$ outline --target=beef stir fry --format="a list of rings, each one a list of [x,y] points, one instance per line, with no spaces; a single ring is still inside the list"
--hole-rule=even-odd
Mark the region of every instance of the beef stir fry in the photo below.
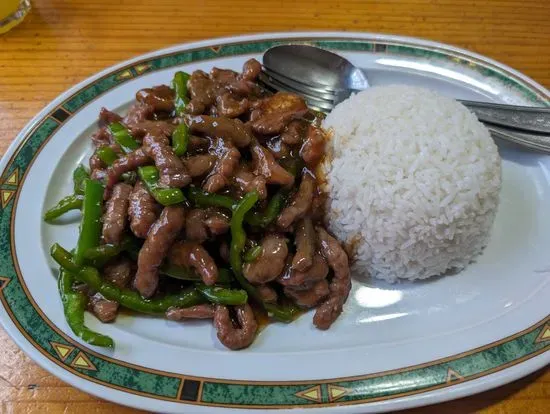
[[[89,330],[84,324],[83,313],[86,308],[104,322],[115,320],[120,307],[149,314],[160,314],[171,320],[212,319],[220,341],[230,349],[246,348],[254,341],[259,329],[259,314],[284,322],[291,322],[305,309],[316,308],[313,323],[318,329],[327,330],[341,313],[351,287],[348,258],[340,243],[323,228],[322,197],[315,170],[323,158],[326,136],[302,98],[289,93],[270,94],[255,83],[262,66],[254,59],[245,62],[242,73],[215,68],[210,72],[176,73],[171,86],[161,85],[137,91],[135,104],[122,116],[103,108],[99,115],[99,129],[91,138],[95,151],[89,162],[89,171],[80,165],[74,173],[74,192],[45,214],[48,222],[73,209],[82,209],[80,236],[73,253],[55,243],[51,255],[60,265],[59,287],[68,323],[76,334],[89,343],[100,346],[113,346],[111,338]]]

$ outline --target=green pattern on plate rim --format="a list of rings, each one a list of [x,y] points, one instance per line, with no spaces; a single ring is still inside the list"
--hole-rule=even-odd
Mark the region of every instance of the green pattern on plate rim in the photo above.
[[[321,380],[265,382],[220,380],[152,370],[104,356],[76,342],[55,327],[36,305],[28,291],[20,271],[13,249],[13,214],[17,204],[18,192],[26,173],[43,146],[68,117],[99,96],[126,81],[150,72],[189,63],[222,57],[259,53],[276,44],[292,42],[301,42],[341,51],[360,51],[410,56],[447,61],[466,66],[513,89],[535,104],[548,105],[548,99],[517,77],[500,69],[457,52],[390,41],[377,41],[338,39],[319,40],[303,39],[281,39],[243,42],[171,53],[140,61],[106,75],[72,95],[46,117],[40,120],[24,139],[4,170],[0,184],[0,298],[6,311],[19,330],[38,351],[62,368],[87,380],[130,393],[167,401],[216,406],[252,408],[315,407],[345,404],[356,404],[382,400],[429,391],[480,377],[504,369],[540,354],[550,349],[550,316],[522,332],[462,354],[416,366],[356,377]]]

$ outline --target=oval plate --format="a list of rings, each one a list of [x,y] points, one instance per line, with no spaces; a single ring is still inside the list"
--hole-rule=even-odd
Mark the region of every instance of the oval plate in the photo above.
[[[208,71],[212,66],[237,69],[250,57],[261,58],[262,51],[278,43],[303,42],[335,50],[368,71],[372,84],[405,83],[429,87],[456,98],[533,105],[549,105],[550,95],[541,85],[501,64],[457,48],[417,39],[367,34],[333,33],[283,33],[211,40],[179,46],[142,56],[108,69],[72,88],[50,104],[21,132],[2,160],[0,188],[1,213],[0,318],[5,328],[23,350],[40,365],[72,385],[103,398],[139,408],[165,412],[183,411],[212,412],[212,407],[263,411],[266,407],[304,411],[375,412],[405,408],[457,398],[510,382],[550,362],[550,254],[550,157],[521,151],[500,144],[503,161],[503,185],[501,203],[489,246],[477,262],[458,275],[422,282],[391,285],[379,281],[355,282],[344,313],[327,333],[312,328],[310,312],[291,325],[271,324],[248,350],[229,352],[217,342],[211,323],[179,324],[161,319],[121,314],[115,324],[103,325],[87,314],[87,325],[111,336],[117,342],[115,351],[93,348],[76,339],[65,322],[56,287],[54,267],[47,253],[54,240],[70,248],[76,241],[78,216],[64,217],[65,225],[45,225],[41,219],[44,210],[71,191],[71,172],[79,162],[86,162],[92,148],[88,138],[95,128],[100,107],[124,112],[139,88],[169,82],[175,69]]]

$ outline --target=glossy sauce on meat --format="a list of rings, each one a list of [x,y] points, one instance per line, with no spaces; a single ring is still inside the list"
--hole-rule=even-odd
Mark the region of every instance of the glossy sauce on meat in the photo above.
[[[325,196],[322,192],[323,177],[318,175],[317,168],[323,159],[328,136],[319,126],[319,120],[308,108],[304,99],[291,93],[269,93],[256,82],[262,64],[252,59],[245,63],[241,73],[225,69],[214,68],[208,73],[198,70],[190,74],[187,84],[188,94],[185,107],[181,109],[175,90],[166,85],[153,86],[136,92],[136,102],[124,117],[103,108],[100,115],[99,130],[92,138],[97,147],[108,145],[115,149],[119,158],[108,168],[95,154],[89,162],[95,176],[106,183],[105,242],[115,244],[132,234],[143,243],[136,260],[131,261],[125,256],[103,274],[106,280],[122,280],[122,286],[133,286],[145,299],[196,286],[230,289],[239,289],[237,278],[227,279],[232,264],[232,216],[239,199],[252,192],[258,193],[258,202],[245,217],[243,227],[246,237],[245,250],[238,253],[243,261],[240,273],[256,293],[248,295],[248,303],[229,306],[218,303],[200,303],[188,308],[169,308],[164,315],[167,319],[184,322],[189,319],[211,319],[220,342],[232,350],[249,346],[271,319],[266,309],[294,307],[290,319],[309,309],[315,309],[314,324],[318,329],[328,329],[341,313],[351,286],[348,258],[340,243],[324,229]],[[120,122],[139,145],[131,151],[118,145],[108,127],[111,122]],[[158,182],[151,184],[143,177],[130,185],[121,182],[128,172],[136,172],[140,166],[153,166],[158,170]],[[90,303],[97,315],[107,321],[115,318],[119,306],[96,297]],[[162,206],[156,190],[181,190],[185,200],[174,205]],[[188,127],[187,148],[176,155],[174,130]],[[192,197],[191,189],[205,196],[220,196],[223,202],[203,205]],[[163,269],[165,265],[182,271],[183,279]]]

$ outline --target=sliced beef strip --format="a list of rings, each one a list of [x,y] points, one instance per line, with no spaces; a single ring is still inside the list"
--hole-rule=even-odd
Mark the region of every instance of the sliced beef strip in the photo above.
[[[265,200],[268,194],[266,178],[262,175],[257,175],[251,172],[248,167],[244,165],[240,165],[235,173],[234,178],[234,182],[237,187],[241,193],[245,194],[252,191],[257,191],[260,200]]]
[[[130,196],[129,201],[128,213],[130,220],[130,227],[134,235],[139,238],[145,239],[151,227],[157,219],[160,212],[160,207],[154,198],[150,194],[142,181],[137,181]]]
[[[95,169],[90,172],[90,178],[94,180],[103,181],[107,179],[107,170],[105,169]]]
[[[105,299],[100,293],[96,293],[90,297],[88,307],[90,310],[101,322],[106,323],[111,322],[115,320],[118,312],[119,305],[117,302]]]
[[[302,117],[308,112],[308,108],[304,100],[300,96],[285,92],[279,92],[269,97],[264,99],[256,110],[257,112],[250,124],[253,131],[258,134],[263,135],[276,135],[281,133],[290,121]]]
[[[215,115],[219,115],[232,118],[242,115],[248,110],[248,99],[245,97],[252,92],[257,92],[258,88],[254,83],[247,79],[243,78],[237,73],[231,70],[213,68],[209,75],[201,71],[194,71],[188,82],[189,92],[191,96],[191,100],[186,109],[187,113],[197,115],[210,111],[215,108]],[[215,102],[217,107],[212,107]]]
[[[280,228],[285,229],[289,227],[293,222],[305,216],[310,209],[313,199],[316,183],[312,175],[306,172],[304,173],[298,190],[294,195],[289,205],[283,209],[277,220],[277,224]]]
[[[259,93],[259,88],[255,83],[245,79],[235,71],[225,69],[213,68],[210,73],[210,77],[214,83],[217,95],[221,94],[225,90],[239,96],[255,95]]]
[[[348,296],[351,289],[351,282],[348,256],[338,241],[327,232],[324,228],[317,226],[318,242],[322,253],[335,273],[330,284],[330,293],[326,301],[321,304],[317,309],[313,319],[314,324],[318,329],[327,330],[342,312],[344,304]]]
[[[230,143],[221,139],[216,139],[216,140],[210,151],[218,158],[213,169],[207,178],[205,184],[203,185],[203,189],[208,192],[214,193],[224,188],[230,184],[230,180],[239,164],[239,161],[241,157],[239,150]]]
[[[311,219],[306,217],[300,221],[296,227],[295,234],[295,238],[296,252],[292,261],[292,268],[302,272],[306,271],[313,263],[313,258],[316,248],[316,234]]]
[[[300,150],[300,155],[308,167],[312,169],[316,167],[318,163],[322,160],[325,150],[326,138],[324,133],[321,129],[316,127],[310,124],[308,127],[306,139],[303,144]]]
[[[101,169],[105,168],[105,165],[97,155],[94,151],[94,154],[90,157],[89,162],[90,171],[98,170]]]
[[[329,268],[325,259],[321,254],[317,253],[313,256],[313,263],[310,268],[303,272],[292,269],[291,266],[287,266],[282,275],[277,278],[277,282],[286,287],[296,290],[309,290],[313,285],[315,283],[326,278],[329,272]]]
[[[318,186],[314,192],[310,213],[311,211],[311,217],[314,222],[323,222],[325,214],[325,207],[327,203],[327,199],[328,195],[320,190]]]
[[[176,265],[189,268],[194,268],[196,272],[200,275],[203,281],[206,285],[211,286],[215,284],[218,278],[218,268],[213,259],[200,243],[192,242],[177,242],[171,247],[169,254],[169,262]]]
[[[211,171],[215,164],[217,159],[215,155],[209,154],[200,154],[191,156],[182,160],[190,176],[194,178],[197,177],[201,177],[207,174]]]
[[[103,126],[102,125],[93,135],[92,133],[91,139],[95,147],[103,146],[106,145],[110,145],[112,142],[112,137],[107,127]]]
[[[294,289],[290,287],[284,287],[284,295],[290,298],[299,306],[307,308],[311,308],[316,306],[320,302],[329,295],[329,283],[325,280],[320,280],[314,284],[310,289],[306,290],[300,290]]]
[[[207,240],[209,236],[207,230],[205,223],[206,217],[206,213],[204,209],[192,209],[187,213],[186,218],[185,232],[187,241],[192,241],[201,243]]]
[[[128,111],[126,116],[123,119],[123,123],[129,127],[134,124],[142,122],[149,119],[153,116],[154,112],[154,108],[150,105],[138,102],[131,106]]]
[[[191,182],[191,178],[186,169],[181,159],[175,155],[173,148],[169,145],[169,141],[164,135],[148,133],[143,140],[145,152],[154,160],[155,165],[159,171],[159,177],[158,186],[166,188],[174,187],[181,188],[186,186]]]
[[[225,263],[229,263],[230,255],[229,246],[227,242],[223,242],[223,240],[220,244],[219,249],[219,253],[220,257]]]
[[[262,252],[258,258],[252,262],[244,264],[243,273],[247,280],[256,284],[264,284],[277,278],[284,270],[288,253],[288,249],[286,240],[282,234],[270,234],[264,237],[261,242]]]
[[[92,179],[99,179],[106,176],[106,166],[97,155],[97,152],[93,152],[95,153],[89,158],[90,175]],[[112,149],[118,156],[122,155],[122,149],[117,143],[113,143],[108,145],[99,145],[96,149],[106,146]]]
[[[149,133],[153,135],[158,136],[170,137],[177,126],[175,124],[165,121],[159,121],[146,120],[132,124],[128,128],[131,135],[137,140],[141,142],[145,136]]]
[[[318,244],[324,257],[326,258],[330,266],[334,271],[335,279],[345,282],[344,286],[346,289],[351,282],[350,275],[349,259],[345,251],[339,242],[332,236],[321,226],[316,227],[318,238]]]
[[[90,157],[89,161],[90,173],[90,177],[93,179],[100,179],[106,175],[105,167],[107,167],[105,165],[97,155],[94,151],[94,154]]]
[[[103,241],[108,244],[113,244],[118,245],[120,242],[126,225],[126,221],[128,212],[129,198],[133,188],[129,185],[125,183],[117,183],[113,188],[112,194],[110,198],[106,203],[106,210],[103,216],[103,226],[102,231]]]
[[[306,129],[308,125],[307,122],[300,120],[295,120],[290,122],[280,136],[281,141],[288,145],[294,146],[295,145],[301,144],[305,135]]]
[[[239,79],[239,75],[237,72],[230,69],[222,69],[215,67],[210,70],[210,77],[215,84],[216,82],[216,87],[219,89],[224,86],[231,84]]]
[[[228,92],[217,96],[216,101],[216,105],[218,116],[230,118],[235,118],[240,116],[247,112],[249,107],[249,102],[247,98],[239,98],[235,97],[232,93]]]
[[[278,160],[285,157],[291,157],[292,155],[290,147],[281,140],[280,137],[273,137],[265,142],[265,144],[274,158]]]
[[[100,127],[107,126],[113,123],[122,121],[122,117],[116,113],[111,111],[104,107],[102,107],[99,114],[99,119],[98,123]]]
[[[275,184],[285,186],[289,186],[293,184],[294,180],[294,176],[277,163],[271,152],[259,144],[256,143],[251,146],[252,157],[255,165],[255,172],[257,175],[261,175],[265,177],[268,184]]]
[[[214,84],[212,80],[206,73],[200,70],[197,70],[192,73],[188,82],[188,90],[191,97],[191,102],[187,105],[186,110],[189,114],[198,115],[203,113],[207,107],[213,104],[216,98]]]
[[[122,119],[122,117],[116,113],[102,107],[99,114],[98,124],[99,128],[97,132],[92,135],[92,140],[95,146],[98,147],[104,145],[109,145],[113,143],[113,139],[111,134],[108,128],[109,125],[115,122],[120,122]]]
[[[227,233],[230,227],[230,218],[224,213],[214,208],[205,210],[207,211],[207,217],[205,221],[205,224],[211,234],[215,236]]]
[[[108,198],[114,185],[118,182],[123,173],[135,170],[140,167],[151,163],[151,159],[142,148],[138,148],[138,149],[125,155],[125,156],[118,158],[107,170],[107,181],[105,191],[106,198]]]
[[[166,318],[175,321],[179,321],[187,319],[210,319],[214,318],[215,310],[214,305],[210,304],[202,304],[193,306],[186,308],[182,308],[172,307],[167,310],[166,314]]]
[[[188,212],[186,219],[186,240],[201,243],[207,240],[212,235],[214,236],[226,233],[229,228],[229,218],[222,212],[214,208],[210,208],[206,209],[193,209]]]
[[[257,79],[258,75],[261,73],[262,67],[261,63],[255,59],[249,59],[244,63],[242,73],[238,76],[242,79],[253,82]]]
[[[151,297],[157,289],[159,276],[158,269],[173,243],[185,224],[185,213],[183,208],[178,206],[166,206],[163,210],[159,218],[150,229],[144,244],[139,253],[138,260],[138,268],[135,279],[135,287],[143,297]]]
[[[236,317],[239,327],[235,327],[230,315],[228,307],[221,305],[216,306],[214,318],[214,325],[216,329],[218,338],[222,344],[229,348],[234,350],[248,347],[252,343],[255,338],[258,327],[252,308],[247,304],[244,305],[234,306]]]
[[[104,279],[120,288],[126,287],[129,283],[132,278],[133,274],[132,263],[128,258],[124,257],[120,257],[115,260],[111,261],[103,267],[102,271]]]
[[[193,154],[198,154],[207,151],[210,145],[211,141],[207,138],[195,135],[190,135],[189,139],[188,148],[188,153]]]
[[[189,116],[186,118],[186,122],[189,127],[191,132],[197,134],[203,134],[212,138],[220,138],[229,141],[238,147],[245,147],[249,145],[252,140],[252,136],[248,131],[243,123],[238,119],[221,118],[204,115],[200,115],[198,116]]]
[[[102,268],[102,273],[104,280],[115,285],[120,288],[126,287],[132,278],[132,263],[128,258],[120,257],[110,262]],[[117,302],[106,299],[99,293],[94,293],[89,299],[88,308],[103,323],[114,321],[117,315],[119,306]]]
[[[172,112],[174,109],[174,91],[169,87],[165,85],[159,85],[151,88],[147,88],[140,90],[136,93],[136,99],[137,101],[152,107],[154,112]]]
[[[276,291],[270,286],[266,284],[264,284],[256,287],[256,289],[261,298],[262,302],[273,304],[277,303],[277,299],[278,297]]]
[[[200,115],[204,113],[206,108],[205,105],[198,101],[193,99],[186,105],[185,110],[186,114],[194,115]]]

